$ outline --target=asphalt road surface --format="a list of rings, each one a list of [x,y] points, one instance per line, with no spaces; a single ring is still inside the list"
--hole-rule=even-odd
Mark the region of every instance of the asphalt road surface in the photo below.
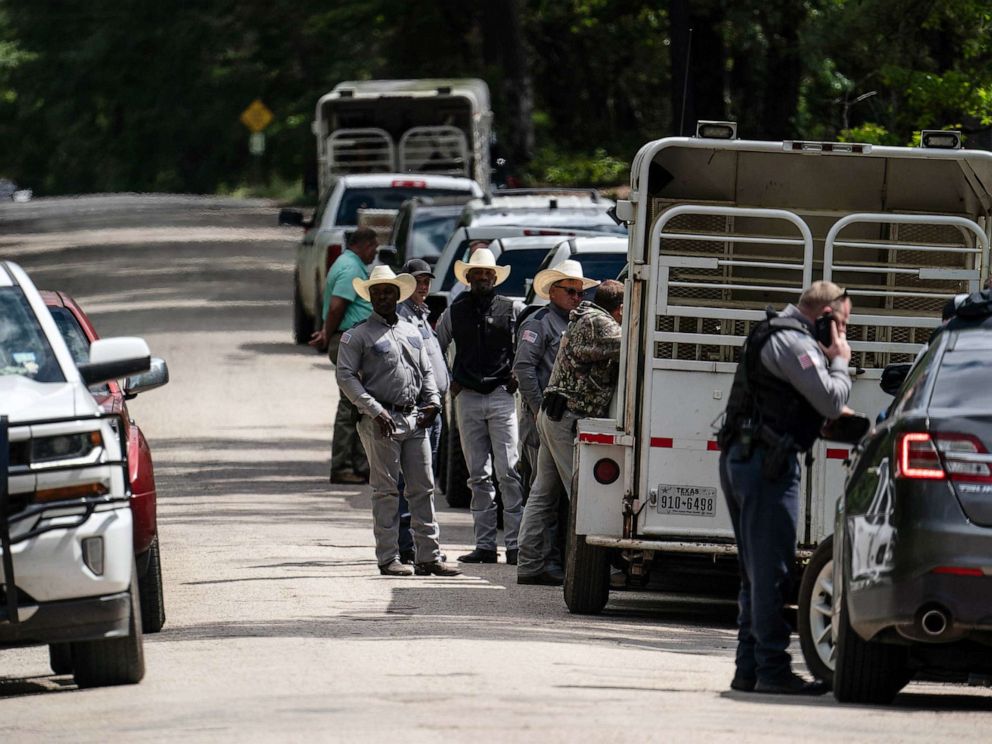
[[[169,363],[173,382],[130,404],[155,454],[167,617],[163,632],[146,638],[147,675],[138,686],[79,691],[68,677],[51,675],[45,647],[0,651],[0,734],[4,741],[157,741],[165,740],[474,742],[544,741],[987,741],[992,724],[992,696],[987,689],[914,682],[890,708],[839,706],[831,698],[799,699],[731,693],[734,607],[732,601],[642,593],[615,594],[600,617],[570,617],[557,588],[516,586],[514,569],[504,564],[468,567],[459,579],[380,577],[375,567],[368,489],[328,486],[329,438],[337,392],[327,359],[291,343],[291,279],[298,232],[276,227],[276,207],[268,202],[182,197],[112,196],[0,205],[0,256],[21,262],[41,288],[66,290],[80,301],[103,335],[140,335]],[[439,505],[443,547],[452,558],[472,546],[470,515]]]

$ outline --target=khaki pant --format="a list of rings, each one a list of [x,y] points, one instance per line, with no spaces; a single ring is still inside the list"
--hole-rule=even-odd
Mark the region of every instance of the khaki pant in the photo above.
[[[357,425],[360,418],[360,412],[343,393],[340,393],[333,430],[331,474],[351,471],[360,475],[369,474],[369,465],[364,448],[357,431]],[[328,356],[332,364],[336,364],[342,333],[337,331],[328,338]]]

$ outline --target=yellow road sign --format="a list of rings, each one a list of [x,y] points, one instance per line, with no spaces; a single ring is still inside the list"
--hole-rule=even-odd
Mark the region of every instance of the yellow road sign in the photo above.
[[[273,118],[273,114],[269,108],[259,99],[255,99],[240,115],[240,121],[253,133],[261,132],[270,124]]]

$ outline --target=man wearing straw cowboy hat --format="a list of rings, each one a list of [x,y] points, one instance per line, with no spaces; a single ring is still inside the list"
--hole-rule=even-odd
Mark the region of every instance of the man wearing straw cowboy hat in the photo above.
[[[528,317],[521,325],[517,335],[517,347],[512,371],[518,383],[522,401],[520,416],[521,459],[527,462],[532,475],[531,486],[536,481],[540,440],[535,420],[542,403],[544,389],[548,384],[562,338],[569,321],[569,313],[578,307],[585,291],[599,285],[598,281],[584,277],[581,263],[568,258],[555,266],[541,271],[535,276],[533,284],[536,295],[551,302]],[[533,504],[529,501],[525,507],[518,542],[524,552],[539,552],[545,555],[544,568],[551,574],[557,575],[562,573],[554,554],[554,509],[560,504],[564,488],[552,459],[545,457],[544,464],[550,471],[544,475],[554,487],[544,492],[548,504]],[[544,526],[547,538],[537,528]],[[535,509],[543,512],[538,519]]]
[[[416,281],[409,273],[396,276],[388,266],[376,266],[367,280],[356,277],[352,282],[358,295],[371,302],[372,312],[368,319],[342,334],[336,371],[339,388],[363,414],[357,429],[369,459],[376,555],[380,573],[391,576],[423,575],[452,576],[462,572],[445,564],[441,558],[433,499],[434,483],[427,432],[440,408],[440,398],[426,347],[417,328],[397,314],[397,303],[408,298],[416,288]],[[398,479],[402,470],[415,538],[415,568],[400,563],[398,540]]]
[[[512,379],[513,335],[517,315],[522,305],[497,294],[494,289],[508,278],[510,267],[497,265],[489,248],[478,248],[467,262],[455,261],[454,274],[460,283],[469,287],[444,311],[437,325],[438,338],[444,352],[453,341],[456,347],[452,370],[451,392],[454,396],[461,443],[470,477],[468,482],[472,492],[471,504],[476,548],[457,560],[469,563],[497,563],[497,509],[492,474],[494,465],[503,500],[504,532],[507,563],[517,564],[517,536],[522,510],[521,480],[517,470],[518,429],[513,395],[515,384]]]

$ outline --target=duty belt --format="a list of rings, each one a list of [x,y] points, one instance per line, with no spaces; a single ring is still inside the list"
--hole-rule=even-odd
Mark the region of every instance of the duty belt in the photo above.
[[[412,413],[417,409],[415,404],[400,405],[383,402],[379,404],[386,410],[405,415],[408,415]]]

